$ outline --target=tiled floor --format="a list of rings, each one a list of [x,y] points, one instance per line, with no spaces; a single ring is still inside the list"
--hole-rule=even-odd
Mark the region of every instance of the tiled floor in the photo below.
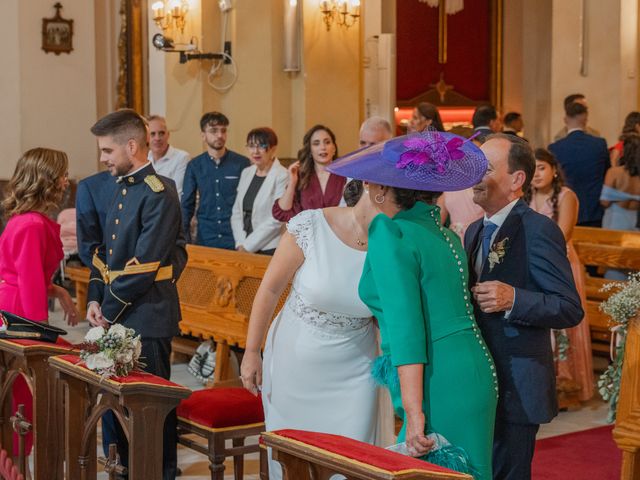
[[[537,438],[545,438],[604,425],[606,424],[607,408],[606,404],[598,398],[592,400],[576,411],[561,412],[550,424],[542,425]],[[178,453],[179,466],[182,470],[181,480],[204,480],[210,478],[206,457],[183,447],[179,446]],[[186,363],[172,365],[172,380],[194,390],[202,388],[202,385],[188,372]],[[64,338],[75,343],[81,341],[89,327],[86,321],[75,327],[71,327],[61,324],[61,316],[58,308],[51,316],[51,322],[66,329],[70,333]],[[258,456],[256,454],[245,457],[245,473],[244,478],[248,480],[257,480],[259,471]],[[232,469],[232,464],[229,460],[226,464],[226,472],[225,479],[233,480]],[[102,473],[97,476],[101,480],[107,480],[107,475]]]

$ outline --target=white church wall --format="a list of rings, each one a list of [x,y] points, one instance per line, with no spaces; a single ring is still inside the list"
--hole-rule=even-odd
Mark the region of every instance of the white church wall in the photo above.
[[[41,48],[42,18],[52,17],[55,11],[50,0],[4,0],[3,5],[3,21],[0,35],[4,46],[0,58],[4,71],[0,78],[0,86],[2,90],[0,141],[3,147],[3,155],[0,161],[0,178],[10,178],[20,153],[30,148],[44,146],[66,151],[70,161],[69,173],[72,178],[82,177],[96,171],[96,152],[95,141],[89,130],[96,117],[96,80],[95,71],[94,4],[85,0],[66,0],[61,16],[74,20],[73,51],[69,54],[45,53]]]
[[[585,38],[586,46],[585,53],[586,75],[581,75],[580,50],[581,29],[580,14],[581,0],[553,0],[552,26],[553,36],[551,98],[552,105],[551,130],[554,135],[563,125],[563,100],[566,95],[577,92],[585,94],[590,106],[589,125],[599,130],[610,145],[616,142],[624,117],[629,111],[637,109],[637,18],[637,2],[630,0],[603,2],[596,0],[585,0],[587,17]]]

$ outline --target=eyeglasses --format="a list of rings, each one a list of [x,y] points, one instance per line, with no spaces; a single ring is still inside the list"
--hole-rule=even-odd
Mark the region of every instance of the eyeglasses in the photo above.
[[[257,150],[261,152],[265,152],[269,149],[269,145],[267,144],[246,144],[246,148],[249,150],[257,149]]]

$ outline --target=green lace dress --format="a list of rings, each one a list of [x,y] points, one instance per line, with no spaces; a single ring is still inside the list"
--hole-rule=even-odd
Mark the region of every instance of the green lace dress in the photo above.
[[[378,319],[382,340],[382,356],[376,362],[374,374],[389,387],[396,415],[404,418],[397,371],[398,366],[424,363],[424,410],[427,424],[426,429],[443,435],[452,445],[462,448],[468,455],[477,480],[492,479],[491,458],[498,389],[494,364],[475,321],[468,285],[467,259],[457,235],[440,225],[439,208],[419,201],[413,208],[399,213],[392,219],[380,213],[369,227],[369,247],[359,288],[360,297]],[[404,441],[404,424],[397,441]]]

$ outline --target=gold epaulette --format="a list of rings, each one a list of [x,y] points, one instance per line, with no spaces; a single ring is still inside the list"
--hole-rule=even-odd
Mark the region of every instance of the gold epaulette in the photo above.
[[[155,175],[149,175],[145,177],[144,182],[150,187],[152,191],[156,193],[160,192],[164,190],[164,186],[161,180]]]

